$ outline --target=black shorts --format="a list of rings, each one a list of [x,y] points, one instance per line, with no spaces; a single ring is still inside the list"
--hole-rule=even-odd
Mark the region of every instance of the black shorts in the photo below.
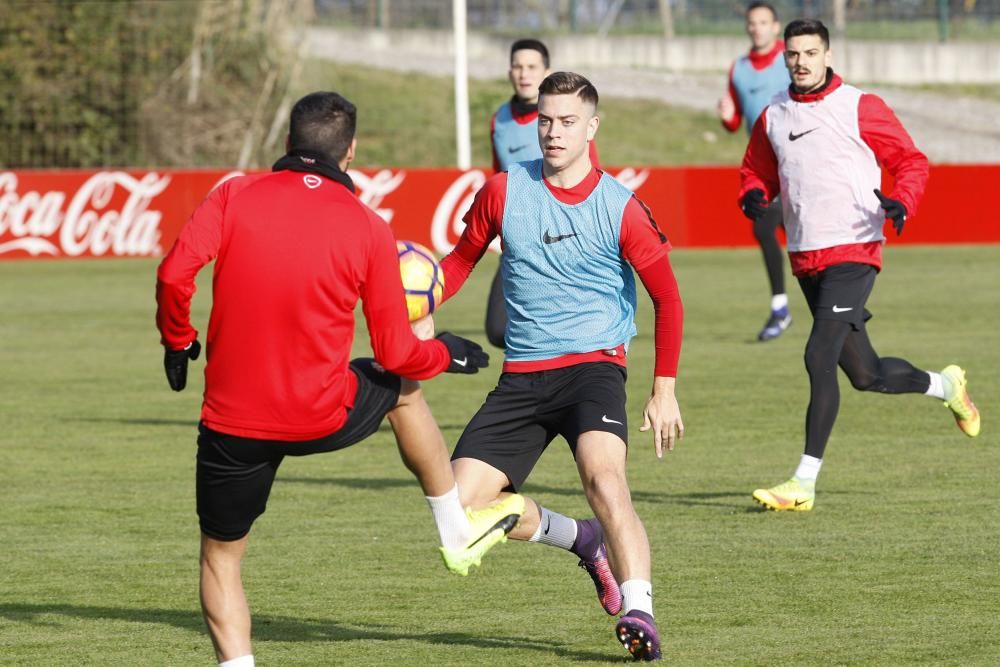
[[[858,263],[843,263],[834,265],[816,274],[800,277],[799,283],[814,319],[823,319],[849,322],[855,330],[860,330],[873,315],[864,307],[873,288],[877,272],[875,266]]]
[[[566,439],[574,455],[579,435],[589,431],[601,431],[613,433],[627,443],[628,433],[626,411],[626,369],[614,363],[600,362],[582,364],[560,369],[527,373],[503,373],[496,388],[488,395],[485,402],[464,431],[451,458],[471,458],[483,461],[506,474],[510,482],[509,490],[519,490],[548,444],[559,434]]]
[[[401,385],[400,378],[374,365],[372,359],[357,359],[350,362],[350,367],[357,377],[357,390],[353,407],[348,412],[347,420],[339,430],[321,438],[295,442],[245,438],[217,432],[201,424],[199,430],[196,475],[197,509],[201,531],[214,539],[226,541],[238,540],[247,534],[256,518],[264,513],[275,474],[285,456],[301,456],[344,449],[365,439],[377,431],[385,415],[397,404]]]

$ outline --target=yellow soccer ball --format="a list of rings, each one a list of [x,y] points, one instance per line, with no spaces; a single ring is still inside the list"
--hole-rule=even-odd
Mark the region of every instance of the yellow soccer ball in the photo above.
[[[444,277],[442,270],[433,253],[423,245],[410,241],[401,240],[396,242],[402,281],[409,318],[411,322],[419,319],[433,312],[441,301],[443,295]]]

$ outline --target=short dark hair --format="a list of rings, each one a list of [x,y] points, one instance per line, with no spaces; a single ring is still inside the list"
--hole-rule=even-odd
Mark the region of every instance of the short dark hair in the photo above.
[[[337,163],[343,159],[355,135],[356,123],[356,106],[336,92],[313,92],[298,100],[290,113],[289,150],[300,150],[320,153]]]
[[[542,57],[546,69],[548,69],[550,64],[549,52],[544,43],[536,39],[527,38],[517,40],[511,45],[510,54],[511,60],[516,51],[523,50],[533,50],[538,52]]]
[[[592,104],[596,107],[599,99],[597,90],[589,80],[579,74],[568,72],[554,72],[544,79],[539,86],[539,95],[576,95],[584,101]]]
[[[784,31],[784,41],[787,43],[791,37],[806,35],[818,35],[824,44],[825,48],[829,49],[830,45],[829,31],[823,23],[817,19],[797,19],[790,22],[786,27]]]
[[[745,16],[748,16],[751,11],[762,8],[767,9],[771,12],[774,20],[778,21],[778,14],[774,6],[770,2],[759,0],[754,0],[748,4],[745,12]]]

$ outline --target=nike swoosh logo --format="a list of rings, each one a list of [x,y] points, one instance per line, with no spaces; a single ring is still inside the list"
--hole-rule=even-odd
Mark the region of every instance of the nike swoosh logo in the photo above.
[[[521,516],[517,514],[512,514],[506,516],[502,519],[494,524],[490,529],[486,531],[475,540],[466,546],[465,549],[470,549],[498,529],[503,530],[504,534],[508,534],[516,525]]]
[[[523,145],[515,147],[509,147],[507,151],[511,154],[513,154],[522,150],[528,147],[528,145]]]
[[[792,131],[789,131],[788,137],[789,141],[793,142],[806,135],[819,129],[818,127],[817,127],[795,135]]]
[[[546,535],[548,535],[551,524],[551,520],[550,517],[547,521],[547,522],[546,526],[543,532]]]
[[[546,231],[543,236],[543,242],[546,244],[551,244],[559,242],[563,240],[577,236],[577,234],[575,233],[555,236],[551,236],[547,230]]]
[[[755,94],[763,90],[764,90],[764,86],[760,86],[758,87],[754,87],[749,89],[749,93],[751,94]]]
[[[467,364],[467,357],[460,359],[453,359],[452,361],[456,364],[464,368]]]
[[[831,308],[834,313],[838,313],[845,312],[853,310],[853,307],[839,307],[835,305]]]
[[[620,425],[624,425],[623,422],[611,419],[610,419],[605,415],[602,416],[602,421],[605,423],[612,423]]]
[[[803,500],[796,500],[794,503],[794,507],[798,507],[808,502],[809,502],[807,498]]]

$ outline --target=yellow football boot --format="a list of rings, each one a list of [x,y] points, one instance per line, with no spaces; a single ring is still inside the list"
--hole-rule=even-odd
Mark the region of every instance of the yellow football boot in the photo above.
[[[967,436],[974,437],[979,434],[981,425],[980,414],[970,397],[966,387],[967,383],[964,370],[956,365],[949,365],[941,371],[941,375],[946,379],[951,389],[950,393],[943,404],[951,410],[958,426]]]
[[[813,508],[815,496],[815,484],[802,484],[794,477],[785,482],[769,489],[758,489],[753,492],[753,499],[767,509],[778,511],[809,511]]]
[[[507,535],[517,524],[524,511],[525,502],[524,497],[518,494],[512,494],[500,502],[479,510],[466,509],[466,513],[469,519],[473,537],[469,544],[460,549],[449,549],[442,546],[440,550],[446,567],[452,572],[461,576],[467,576],[470,567],[481,565],[482,557],[493,547],[506,541]]]

